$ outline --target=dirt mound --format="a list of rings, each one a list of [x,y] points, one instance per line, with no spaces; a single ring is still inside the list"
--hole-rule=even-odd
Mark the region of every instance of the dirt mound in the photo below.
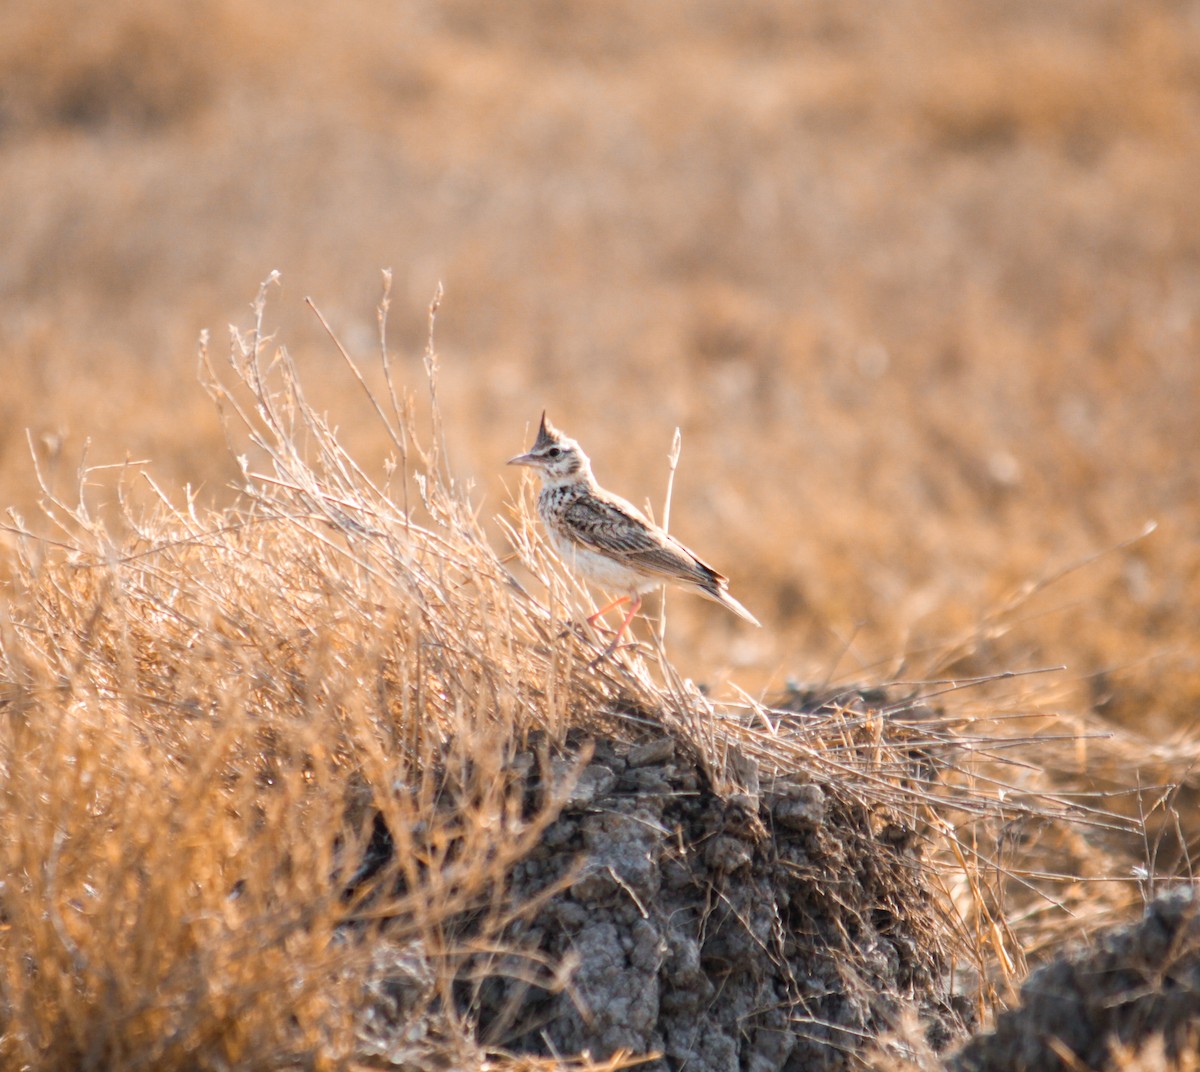
[[[1200,1030],[1200,908],[1194,887],[1184,887],[1153,900],[1140,922],[1107,932],[1093,946],[1063,956],[1035,970],[1021,988],[1021,1005],[999,1016],[995,1031],[972,1039],[946,1066],[953,1072],[1065,1072],[1078,1068],[1101,1069],[1115,1067],[1114,1051],[1137,1051],[1160,1040],[1168,1058],[1174,1059],[1188,1047],[1195,1047]]]
[[[965,1035],[966,1027],[948,988],[947,925],[927,886],[917,843],[890,816],[844,799],[834,784],[781,781],[759,788],[751,771],[747,791],[719,795],[680,741],[660,735],[633,745],[605,739],[572,743],[587,759],[565,808],[512,878],[511,904],[540,906],[511,927],[506,938],[536,961],[566,964],[570,982],[557,992],[531,983],[515,957],[504,973],[491,961],[484,980],[463,988],[463,1001],[487,1045],[539,1055],[584,1053],[602,1059],[621,1051],[662,1054],[650,1070],[835,1070],[855,1065],[854,1054],[906,1014],[916,1013],[931,1044],[940,1049]]]

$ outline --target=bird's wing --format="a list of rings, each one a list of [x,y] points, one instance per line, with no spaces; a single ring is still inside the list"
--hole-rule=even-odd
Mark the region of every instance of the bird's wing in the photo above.
[[[570,503],[565,510],[566,526],[573,539],[586,548],[625,562],[630,567],[670,579],[687,580],[718,585],[726,579],[702,561],[682,544],[652,523],[632,504],[610,493],[603,498],[589,496]]]

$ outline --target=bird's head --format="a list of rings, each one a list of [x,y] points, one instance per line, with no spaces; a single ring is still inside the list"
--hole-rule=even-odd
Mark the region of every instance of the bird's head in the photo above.
[[[537,471],[546,485],[567,484],[590,477],[590,462],[578,443],[566,436],[549,422],[543,412],[536,441],[530,450],[509,460],[507,464],[528,466]]]

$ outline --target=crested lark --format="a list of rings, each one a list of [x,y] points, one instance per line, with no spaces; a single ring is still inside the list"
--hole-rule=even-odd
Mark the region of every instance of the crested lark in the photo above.
[[[628,601],[630,606],[605,655],[612,651],[642,605],[641,595],[664,583],[675,584],[721,604],[756,626],[761,624],[727,590],[727,579],[649,519],[629,502],[601,488],[593,476],[589,459],[577,443],[552,426],[543,414],[537,440],[529,452],[510,459],[507,464],[529,466],[537,471],[544,485],[538,499],[538,513],[557,553],[568,567],[605,590],[625,593],[586,619],[593,625],[604,613]]]

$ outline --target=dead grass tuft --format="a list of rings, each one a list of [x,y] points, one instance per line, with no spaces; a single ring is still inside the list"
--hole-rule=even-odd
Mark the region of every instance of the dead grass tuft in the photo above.
[[[439,445],[419,446],[406,427],[393,425],[397,487],[372,485],[304,398],[284,350],[265,362],[260,319],[251,335],[235,337],[230,388],[203,354],[207,389],[247,440],[245,498],[221,515],[172,504],[147,475],[129,467],[115,536],[85,501],[91,470],[81,469],[79,499],[69,503],[45,489],[53,538],[32,537],[22,522],[3,640],[2,808],[3,1058],[32,1067],[181,1068],[246,1066],[274,1054],[281,1065],[339,1063],[360,1049],[382,950],[401,950],[422,984],[405,1016],[430,1025],[424,1049],[472,1048],[450,998],[459,951],[449,936],[453,921],[488,902],[558,808],[553,792],[531,813],[505,765],[531,728],[562,729],[648,706],[646,687],[578,671],[594,652],[578,637],[555,641],[559,626],[509,578],[444,469]],[[365,881],[356,880],[377,810],[400,839],[395,859]],[[143,477],[158,502],[137,510],[131,485]],[[472,923],[476,942],[499,930],[485,917]]]

